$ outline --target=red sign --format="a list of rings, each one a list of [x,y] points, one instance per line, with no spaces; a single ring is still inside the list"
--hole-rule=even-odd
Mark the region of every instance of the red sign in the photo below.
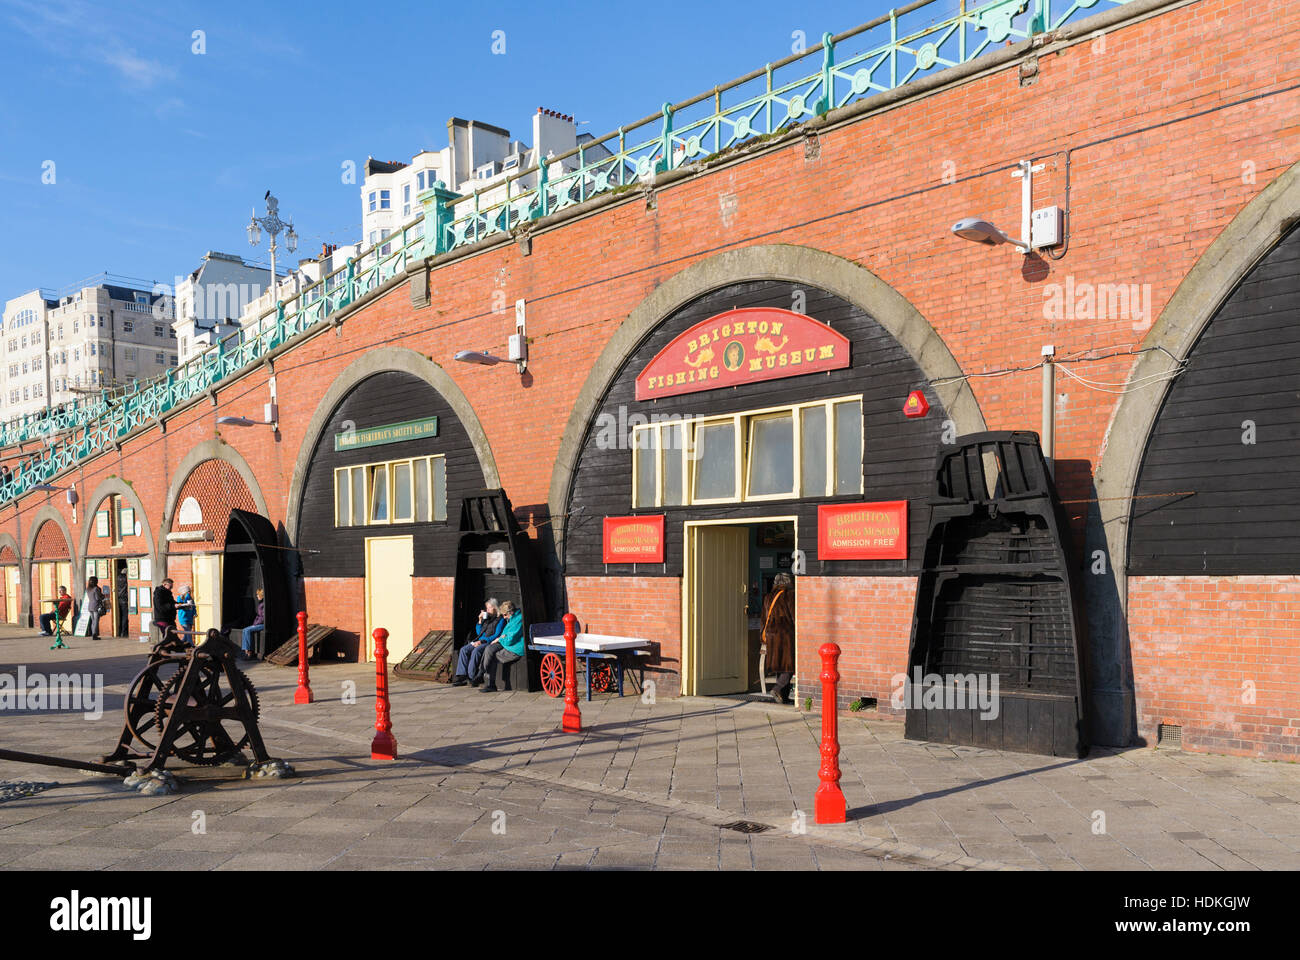
[[[849,504],[818,505],[818,559],[828,560],[875,559],[906,559],[908,550],[907,500],[898,501]]]
[[[922,391],[918,390],[913,390],[908,396],[903,408],[904,415],[909,418],[919,418],[924,417],[928,414],[930,407]]]
[[[603,563],[664,562],[664,514],[623,517],[605,517],[603,527]]]
[[[636,381],[636,400],[647,400],[849,367],[849,340],[823,323],[786,309],[760,307],[730,310],[697,324],[675,337],[642,371]]]

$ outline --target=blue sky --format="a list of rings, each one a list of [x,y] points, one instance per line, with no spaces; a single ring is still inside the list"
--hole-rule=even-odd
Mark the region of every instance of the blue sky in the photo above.
[[[796,30],[803,30],[811,47],[824,31],[840,32],[888,10],[888,3],[822,0],[814,7],[764,0],[708,2],[396,3],[83,3],[76,0],[0,0],[0,302],[39,286],[56,289],[101,271],[165,282],[194,268],[208,248],[266,260],[266,243],[250,249],[244,231],[254,204],[271,188],[303,237],[299,256],[319,250],[320,243],[359,240],[361,169],[367,156],[406,161],[420,148],[445,146],[447,118],[453,115],[506,127],[518,138],[531,141],[531,116],[539,105],[573,115],[596,136],[786,55]],[[342,183],[342,163],[356,161],[358,184]],[[506,55],[492,54],[493,31],[505,31]],[[204,30],[205,53],[193,53],[195,30]]]

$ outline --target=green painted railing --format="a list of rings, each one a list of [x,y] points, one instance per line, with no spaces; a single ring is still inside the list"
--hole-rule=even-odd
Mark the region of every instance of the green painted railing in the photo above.
[[[87,400],[45,417],[29,417],[0,429],[0,447],[41,439],[48,441],[9,481],[0,483],[0,502],[5,502],[56,476],[254,363],[296,335],[319,324],[405,270],[406,264],[512,231],[529,222],[602,195],[652,181],[658,173],[686,166],[731,148],[780,133],[812,117],[970,61],[1004,42],[1022,40],[1090,14],[1095,6],[1115,7],[1131,0],[995,0],[967,9],[965,0],[953,12],[951,0],[919,0],[838,36],[826,34],[820,43],[684,102],[664,105],[659,112],[462,197],[439,184],[419,196],[425,213],[345,265],[166,375],[140,384],[121,398]]]

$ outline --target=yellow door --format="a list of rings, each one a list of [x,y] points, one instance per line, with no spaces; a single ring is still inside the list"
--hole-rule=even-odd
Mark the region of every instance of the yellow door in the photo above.
[[[50,612],[54,607],[46,602],[57,597],[56,570],[56,564],[52,562],[44,562],[36,565],[38,573],[37,582],[39,595],[37,615]]]
[[[684,685],[688,694],[707,695],[743,692],[749,688],[748,659],[746,655],[749,533],[745,527],[698,526],[690,528],[690,561],[687,614],[690,636],[689,677]]]
[[[20,595],[20,568],[16,565],[4,567],[5,577],[6,609],[7,622],[16,625],[19,621]]]
[[[209,629],[221,629],[221,557],[213,555],[193,555],[192,560],[192,592],[195,603],[195,625],[196,637],[200,636]]]
[[[387,658],[390,666],[400,662],[413,648],[413,536],[366,538],[366,634],[361,645],[367,660],[373,659],[373,630],[381,626],[388,631]]]

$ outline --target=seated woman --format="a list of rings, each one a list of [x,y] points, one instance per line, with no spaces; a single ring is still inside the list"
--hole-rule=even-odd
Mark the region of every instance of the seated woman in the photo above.
[[[265,608],[264,591],[261,587],[256,592],[257,611],[253,623],[243,629],[242,634],[241,653],[244,659],[256,659],[253,650],[253,635],[265,632]]]
[[[480,692],[498,692],[495,683],[495,668],[498,663],[502,666],[503,681],[509,690],[509,677],[504,668],[510,664],[519,660],[525,655],[526,645],[522,613],[516,609],[513,603],[507,601],[501,605],[501,614],[505,621],[505,626],[498,638],[488,645],[483,656],[481,666],[481,676],[485,681]]]
[[[497,599],[489,598],[479,616],[473,634],[460,649],[452,684],[456,686],[462,686],[469,682],[471,677],[476,678],[472,681],[477,684],[480,671],[481,658],[487,647],[500,633],[505,623],[499,613],[499,605]]]

